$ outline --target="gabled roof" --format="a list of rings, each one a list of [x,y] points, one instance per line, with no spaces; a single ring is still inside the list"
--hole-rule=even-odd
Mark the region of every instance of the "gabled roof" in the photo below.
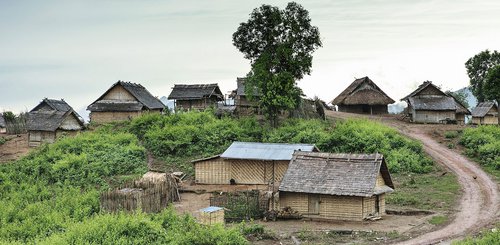
[[[480,102],[472,111],[472,113],[471,113],[473,117],[482,117],[486,116],[491,109],[491,108],[495,108],[498,112],[497,105],[493,102]],[[496,113],[497,115],[498,117],[498,113]]]
[[[73,109],[70,105],[65,102],[64,99],[58,100],[45,98],[34,108],[29,112],[38,111],[42,106],[46,105],[53,109],[54,110],[64,112],[66,112]]]
[[[386,94],[368,77],[364,77],[355,80],[342,92],[334,99],[331,103],[335,105],[355,105],[359,104],[380,105],[385,105],[394,103],[395,101]]]
[[[183,100],[187,100],[207,98],[215,96],[217,100],[222,101],[223,99],[223,95],[218,85],[219,84],[175,84],[173,89],[167,99]]]
[[[401,101],[407,100],[410,96],[411,97],[418,95],[420,92],[428,87],[432,87],[436,89],[442,93],[442,95],[448,96],[447,94],[443,92],[440,88],[433,84],[432,83],[431,81],[424,81],[417,89],[408,95],[401,99]]]
[[[83,123],[80,119],[77,113],[71,110],[65,112],[59,111],[53,110],[55,111],[37,111],[28,113],[27,128],[30,131],[50,131],[52,132],[57,130],[61,125],[64,120],[68,117],[74,117],[79,124],[81,129],[84,127]]]
[[[2,113],[0,113],[0,128],[4,128],[6,127],[6,123]]]
[[[295,152],[287,170],[279,187],[279,191],[347,196],[355,196],[368,197],[377,194],[393,191],[394,186],[386,164],[383,155],[379,154],[343,154],[312,152]],[[376,186],[377,178],[380,172],[386,186]]]
[[[296,144],[274,143],[243,142],[233,142],[229,148],[221,155],[222,158],[231,159],[241,159],[264,160],[291,160],[294,151],[319,151],[315,145],[309,144]]]
[[[87,107],[87,110],[94,111],[98,110],[99,108],[103,109],[102,104],[99,106],[94,106],[95,103],[101,101],[103,97],[115,87],[117,86],[121,86],[132,95],[136,100],[142,104],[142,106],[149,110],[154,109],[162,109],[166,106],[157,98],[152,95],[146,88],[139,84],[129,82],[119,81],[114,84],[104,93],[95,101]],[[113,102],[118,104],[123,102]],[[105,103],[107,101],[102,101]]]
[[[409,97],[408,100],[409,104],[412,105],[415,110],[453,110],[453,111],[457,110],[456,102],[455,101],[452,97],[444,96],[439,96],[437,97]]]

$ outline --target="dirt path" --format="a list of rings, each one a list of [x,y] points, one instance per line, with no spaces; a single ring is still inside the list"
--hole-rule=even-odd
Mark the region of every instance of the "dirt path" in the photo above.
[[[5,137],[9,139],[9,140],[0,146],[0,163],[10,162],[16,160],[22,156],[26,155],[30,150],[28,146],[28,138],[27,134],[23,134],[19,135],[0,135],[0,137]]]
[[[400,243],[401,244],[425,244],[448,243],[454,239],[461,238],[499,220],[499,207],[500,199],[498,189],[498,184],[494,181],[475,163],[469,160],[465,157],[449,149],[436,141],[428,135],[428,125],[414,125],[398,121],[392,118],[377,118],[376,120],[386,124],[397,129],[402,133],[423,143],[424,149],[437,163],[442,165],[454,173],[457,177],[458,181],[462,188],[463,194],[458,205],[453,221],[446,226],[440,229]],[[328,112],[328,115],[333,118],[343,118],[350,117],[348,113]]]

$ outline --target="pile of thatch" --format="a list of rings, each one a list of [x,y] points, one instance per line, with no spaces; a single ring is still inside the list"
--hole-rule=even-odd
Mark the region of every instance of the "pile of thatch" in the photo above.
[[[168,204],[180,200],[180,196],[178,191],[177,180],[172,175],[165,173],[151,172],[147,172],[142,178],[120,188],[101,193],[100,200],[101,209],[111,212],[114,212],[122,210],[129,211],[134,211],[140,208],[144,212],[159,212],[168,206]]]

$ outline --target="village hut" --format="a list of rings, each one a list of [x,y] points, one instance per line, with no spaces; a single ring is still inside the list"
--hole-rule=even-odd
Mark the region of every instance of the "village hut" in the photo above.
[[[338,111],[344,112],[366,114],[388,114],[388,105],[396,102],[392,99],[383,91],[368,77],[364,77],[355,80],[341,93],[330,103],[338,106]]]
[[[480,102],[472,111],[472,123],[478,125],[495,125],[499,123],[499,115],[498,106],[493,102]]]
[[[297,211],[305,217],[323,219],[346,220],[360,221],[366,219],[376,219],[385,214],[385,194],[393,191],[394,186],[383,156],[379,154],[342,154],[311,152],[295,152],[285,175],[279,187],[279,204],[281,209],[290,208]]]
[[[6,123],[2,113],[0,113],[0,133],[6,133]]]
[[[72,107],[63,100],[45,99],[28,113],[27,130],[28,128],[28,142],[29,146],[34,147],[38,146],[43,143],[53,143],[58,136],[62,135],[71,135],[75,134],[84,128],[83,118],[74,111]]]
[[[233,142],[231,145],[222,155],[193,161],[195,172],[195,182],[199,184],[261,184],[265,185],[280,182],[285,174],[294,151],[319,151],[315,145],[307,144],[262,143],[250,142]]]
[[[240,115],[245,115],[260,114],[261,112],[259,108],[258,104],[256,101],[260,95],[259,94],[257,90],[258,89],[255,89],[253,94],[254,100],[250,100],[246,92],[245,87],[246,78],[237,78],[237,89],[232,93],[231,97],[235,98],[234,99],[235,104],[236,108],[236,112]]]
[[[206,225],[224,224],[224,208],[212,206],[206,208],[204,208],[198,211],[200,212],[198,219],[199,223]]]
[[[466,115],[471,113],[468,109],[457,101],[454,97],[445,93],[430,81],[426,81],[417,88],[417,89],[407,96],[400,100],[407,102],[408,106],[407,111],[412,122],[421,123],[441,123],[448,120],[457,121],[463,121]]]
[[[175,105],[175,109],[180,110],[193,110],[191,109],[199,110],[203,110],[210,107],[216,107],[217,103],[224,100],[224,96],[219,88],[218,84],[175,84],[173,89],[168,98],[170,100],[174,100]]]
[[[102,95],[95,101],[86,108],[90,111],[90,121],[93,123],[105,123],[115,121],[129,120],[147,111],[160,113],[164,110],[165,106],[160,100],[152,95],[146,88],[139,84],[129,82],[119,81],[114,84]]]

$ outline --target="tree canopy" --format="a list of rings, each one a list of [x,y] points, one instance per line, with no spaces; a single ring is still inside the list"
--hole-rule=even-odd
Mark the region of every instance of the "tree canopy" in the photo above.
[[[489,70],[488,74],[485,80],[484,87],[484,92],[483,92],[485,100],[496,100],[499,104],[500,102],[500,65],[497,65]]]
[[[472,93],[476,96],[479,102],[483,102],[486,98],[486,93],[488,93],[485,88],[486,86],[486,79],[490,70],[494,67],[500,65],[500,53],[495,50],[491,53],[489,50],[485,50],[476,55],[468,60],[465,64],[470,81]]]
[[[275,126],[279,111],[298,107],[302,90],[296,86],[296,81],[302,79],[304,75],[310,75],[312,64],[312,53],[322,45],[318,28],[311,25],[309,14],[302,6],[294,2],[289,2],[285,9],[281,10],[277,7],[269,5],[264,5],[253,10],[248,21],[241,24],[233,35],[233,45],[244,54],[245,58],[249,59],[251,64],[251,70],[247,75],[245,91],[252,100],[255,94],[259,95],[258,103]]]

